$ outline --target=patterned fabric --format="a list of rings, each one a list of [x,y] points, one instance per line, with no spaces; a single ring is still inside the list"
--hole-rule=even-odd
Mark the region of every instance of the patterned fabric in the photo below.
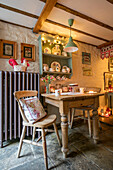
[[[31,98],[21,99],[19,100],[24,111],[24,113],[27,119],[30,123],[34,123],[36,122],[47,115],[47,114],[44,110],[43,106],[42,105],[37,97],[35,97]]]

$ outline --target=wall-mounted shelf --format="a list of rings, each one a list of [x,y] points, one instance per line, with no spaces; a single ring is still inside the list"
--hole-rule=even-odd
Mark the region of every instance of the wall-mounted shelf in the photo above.
[[[69,73],[57,72],[47,71],[43,71],[43,73],[50,74],[56,74],[67,75],[71,75],[71,73]]]
[[[73,57],[70,56],[66,56],[58,55],[51,54],[43,53],[44,56],[55,58],[65,59],[69,59]]]
[[[45,74],[43,75],[49,74],[60,75],[58,74],[63,75],[64,75],[68,78],[70,78],[72,74],[72,57],[71,53],[67,53],[67,56],[60,55],[56,55],[52,54],[44,53],[44,49],[47,47],[52,51],[53,46],[54,48],[55,43],[52,43],[52,48],[48,41],[50,41],[50,40],[54,42],[54,38],[53,41],[51,37],[47,38],[49,37],[45,37],[46,39],[47,45],[44,41],[42,42],[41,36],[40,34],[38,38],[39,44],[39,57],[40,69],[40,73],[41,75]],[[58,72],[43,71],[43,64],[47,64],[49,67],[49,68],[51,67],[51,63],[54,62],[55,62],[55,61],[60,63],[61,67],[61,70],[63,66],[65,66],[69,67],[71,71],[70,73]],[[61,55],[63,51],[63,45],[61,44],[60,43],[59,47],[61,51]]]

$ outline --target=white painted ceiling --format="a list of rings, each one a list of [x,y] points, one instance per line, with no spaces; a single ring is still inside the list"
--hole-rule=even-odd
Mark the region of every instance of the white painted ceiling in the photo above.
[[[110,3],[106,0],[58,0],[58,3],[62,4],[72,9],[82,13],[106,24],[113,27],[113,4]],[[109,40],[113,40],[113,31],[93,23],[81,18],[66,12],[62,10],[55,7],[54,7],[48,17],[48,19],[68,26],[68,19],[72,18],[74,19],[74,23],[73,28],[80,30],[99,37]],[[5,5],[19,9],[30,13],[35,15],[40,16],[42,10],[45,4],[45,3],[42,2],[38,0],[0,0],[0,3]],[[37,19],[26,16],[6,9],[0,8],[0,19],[3,20],[21,25],[32,28],[35,26]],[[69,31],[68,29],[45,22],[41,30],[65,36],[69,36]],[[83,34],[72,31],[72,35],[74,39],[81,41],[82,41],[96,45],[99,45],[105,42],[105,41],[100,40]]]

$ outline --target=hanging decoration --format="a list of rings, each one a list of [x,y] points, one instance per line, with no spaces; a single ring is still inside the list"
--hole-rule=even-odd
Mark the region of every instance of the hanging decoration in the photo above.
[[[101,48],[100,52],[101,54],[101,59],[112,57],[113,57],[113,45],[112,45],[105,47]]]

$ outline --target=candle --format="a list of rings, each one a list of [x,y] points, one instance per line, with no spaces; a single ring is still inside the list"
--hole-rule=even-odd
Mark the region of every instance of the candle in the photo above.
[[[105,117],[109,117],[109,113],[108,111],[105,115]]]

